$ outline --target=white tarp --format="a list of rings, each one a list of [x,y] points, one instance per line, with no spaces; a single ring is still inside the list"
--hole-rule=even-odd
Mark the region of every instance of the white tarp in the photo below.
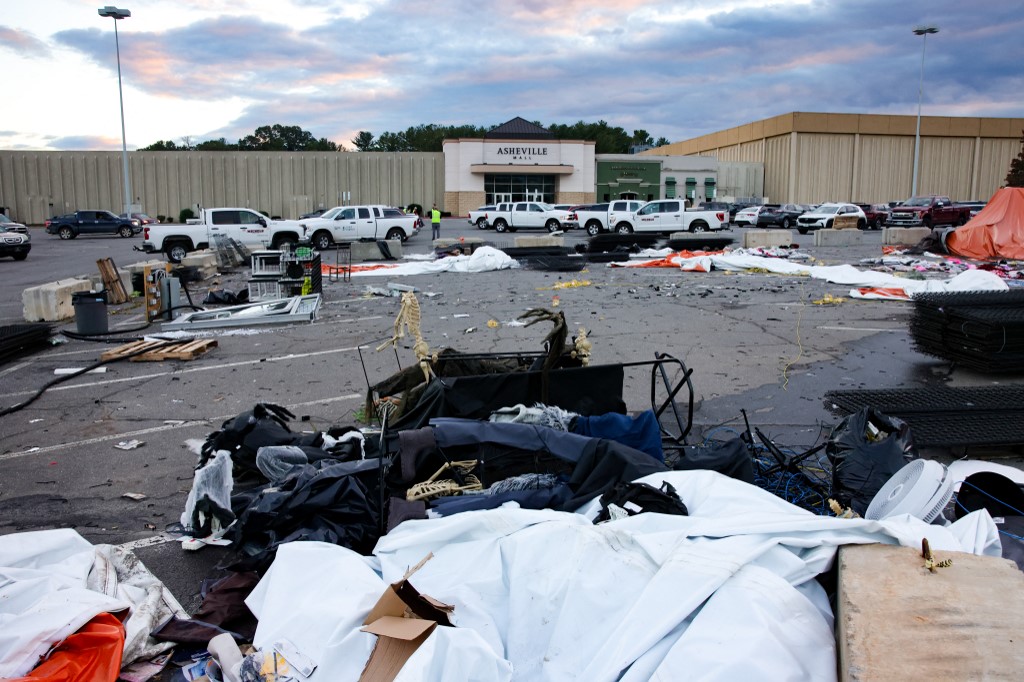
[[[514,507],[404,523],[379,541],[375,554],[380,566],[343,548],[314,543],[283,545],[272,567],[247,602],[260,621],[254,644],[263,649],[285,637],[320,664],[313,680],[357,679],[373,645],[373,638],[358,629],[383,588],[428,554],[435,555],[411,579],[417,590],[455,606],[454,629],[438,628],[403,669],[398,680],[505,680],[529,680],[835,680],[836,666],[832,618],[824,591],[813,578],[831,566],[838,545],[880,542],[918,547],[925,536],[934,549],[1000,555],[997,532],[987,512],[977,512],[944,529],[907,516],[882,522],[816,516],[762,490],[709,471],[657,473],[642,480],[656,486],[667,479],[689,507],[690,517],[644,514],[596,526],[589,520],[597,511],[596,501],[576,514]],[[455,645],[459,653],[445,655]]]
[[[687,258],[669,256],[669,261],[684,270],[697,270],[709,272],[713,269],[728,271],[763,270],[779,274],[810,277],[827,281],[831,283],[864,288],[900,288],[909,296],[922,292],[967,291],[995,291],[1008,289],[1006,282],[995,274],[980,270],[967,270],[945,280],[918,280],[870,270],[860,270],[849,264],[830,266],[817,266],[782,259],[743,254],[711,254]],[[611,263],[615,267],[645,267],[652,261],[631,261],[626,263]],[[850,293],[851,297],[859,298],[872,297],[853,289]]]
[[[396,276],[430,274],[443,272],[476,273],[513,268],[516,262],[504,252],[489,246],[483,246],[474,250],[471,255],[450,256],[427,262],[419,261],[407,262],[396,265],[387,264],[375,269],[367,270],[359,270],[357,266],[353,268],[352,276]]]
[[[23,676],[32,670],[51,647],[77,631],[97,615],[105,612],[118,613],[131,609],[131,615],[126,621],[126,641],[122,659],[122,666],[141,658],[149,658],[172,647],[171,643],[158,643],[148,637],[152,629],[180,608],[163,586],[130,551],[108,545],[94,546],[70,528],[0,535],[0,678]]]

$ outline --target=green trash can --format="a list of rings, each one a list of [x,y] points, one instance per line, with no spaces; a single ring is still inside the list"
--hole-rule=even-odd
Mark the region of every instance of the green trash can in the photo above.
[[[72,304],[74,309],[77,332],[84,335],[94,335],[108,333],[107,296],[105,291],[97,292],[73,292],[72,297]]]

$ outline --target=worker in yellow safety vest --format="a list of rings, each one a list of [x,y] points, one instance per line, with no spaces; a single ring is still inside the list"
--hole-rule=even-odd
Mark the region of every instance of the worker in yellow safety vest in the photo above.
[[[438,239],[440,235],[441,212],[440,212],[434,203],[431,213],[432,239]]]

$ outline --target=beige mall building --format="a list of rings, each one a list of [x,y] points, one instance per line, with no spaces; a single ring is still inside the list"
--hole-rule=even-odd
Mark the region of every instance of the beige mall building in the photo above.
[[[889,202],[910,197],[913,174],[916,116],[792,112],[646,151],[644,155],[696,155],[717,157],[720,162],[752,162],[764,165],[764,194],[770,202],[813,203],[828,201]],[[1020,152],[1024,118],[926,117],[921,118],[918,194],[942,194],[957,200],[987,200],[1004,182],[1011,160]]]

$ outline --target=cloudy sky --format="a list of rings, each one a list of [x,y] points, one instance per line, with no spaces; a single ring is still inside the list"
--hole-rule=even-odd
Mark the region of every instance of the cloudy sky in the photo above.
[[[133,17],[119,22],[128,148],[163,140],[226,138],[231,143],[264,124],[296,125],[346,146],[360,129],[378,134],[425,123],[495,125],[518,115],[547,124],[603,120],[631,131],[640,128],[675,141],[791,111],[916,114],[922,39],[912,34],[914,25],[935,24],[941,32],[927,39],[924,115],[1024,117],[1024,14],[1020,0],[459,0],[124,0]],[[121,144],[113,21],[96,14],[106,0],[2,0],[0,19],[0,69],[4,73],[0,149],[119,149]]]

